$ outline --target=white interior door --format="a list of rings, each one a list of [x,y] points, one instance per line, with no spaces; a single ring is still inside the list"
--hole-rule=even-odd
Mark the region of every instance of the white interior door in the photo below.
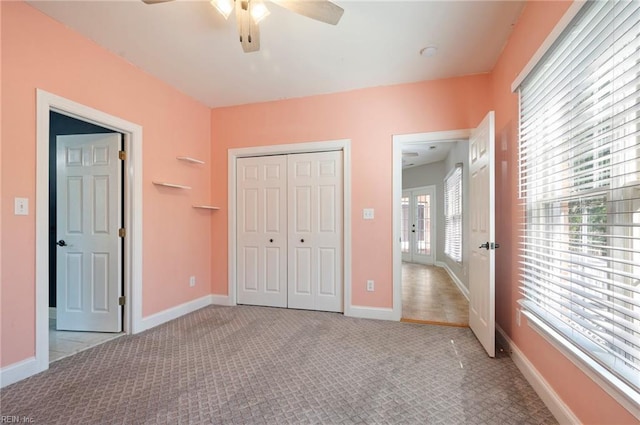
[[[470,297],[469,310],[469,317],[470,327],[491,358],[495,356],[495,247],[496,249],[494,224],[495,220],[494,161],[495,115],[492,110],[472,133],[469,144],[470,189],[469,193],[470,237],[469,293]]]
[[[237,162],[237,303],[244,304],[283,307],[287,307],[287,156],[268,156],[267,157],[239,158]]]
[[[57,303],[57,330],[121,332],[122,308],[118,302],[122,291],[121,246],[118,232],[121,225],[121,163],[119,159],[120,135],[116,133],[62,136],[57,137]]]
[[[429,186],[420,188],[404,191],[401,200],[401,232],[402,238],[401,243],[402,261],[426,264],[434,264],[435,260],[435,186]]]
[[[340,312],[343,312],[342,281],[342,213],[343,209],[342,172],[342,151],[288,155],[288,206],[289,215],[288,254],[288,307],[293,308]]]

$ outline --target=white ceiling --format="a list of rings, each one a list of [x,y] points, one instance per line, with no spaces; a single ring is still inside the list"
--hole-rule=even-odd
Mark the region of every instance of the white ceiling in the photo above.
[[[408,144],[404,144],[402,148],[402,168],[405,169],[433,163],[445,160],[450,151],[458,140],[442,140],[444,141],[423,142],[419,142]]]
[[[28,1],[33,6],[146,71],[210,107],[228,106],[351,90],[355,89],[482,73],[491,71],[524,4],[520,0],[500,1],[334,1],[346,10],[338,26],[327,25],[296,14],[267,2],[272,14],[260,23],[261,51],[244,54],[237,37],[234,14],[226,22],[207,1],[179,0],[165,4],[147,5],[138,0],[118,1]],[[438,46],[436,57],[424,58],[418,54],[427,45]]]

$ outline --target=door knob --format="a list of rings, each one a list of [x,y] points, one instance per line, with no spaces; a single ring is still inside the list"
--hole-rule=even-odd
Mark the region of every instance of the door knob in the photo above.
[[[304,243],[304,239],[301,239],[300,242],[303,243]]]
[[[479,248],[484,248],[488,250],[490,249],[490,245],[489,242],[486,242],[479,246]]]
[[[273,243],[273,239],[270,239],[269,242],[272,243]]]
[[[68,246],[67,243],[63,240],[59,240],[56,244],[61,247]]]

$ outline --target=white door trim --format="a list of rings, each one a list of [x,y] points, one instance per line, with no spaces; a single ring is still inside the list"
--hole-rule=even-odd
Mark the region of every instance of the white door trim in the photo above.
[[[307,153],[339,150],[343,150],[343,194],[344,198],[343,209],[343,281],[344,287],[343,292],[344,312],[345,316],[351,316],[351,173],[350,146],[352,142],[348,139],[276,145],[228,149],[228,298],[228,305],[236,305],[236,193],[236,158],[265,155]]]
[[[392,135],[393,143],[393,152],[392,156],[393,166],[393,184],[392,206],[393,248],[393,305],[392,320],[400,320],[402,316],[402,278],[401,271],[402,267],[401,244],[400,246],[401,232],[400,226],[401,212],[402,182],[402,146],[427,142],[452,140],[463,139],[468,139],[471,133],[471,129],[462,129],[457,130],[423,133],[396,135]]]
[[[125,146],[128,156],[126,164],[124,193],[125,203],[124,224],[128,234],[125,240],[125,260],[124,293],[127,298],[123,324],[125,333],[136,333],[142,331],[142,166],[142,126],[42,90],[37,88],[37,101],[36,202],[36,332],[35,350],[36,374],[49,368],[49,272],[48,268],[49,206],[49,114],[53,111],[123,133]]]

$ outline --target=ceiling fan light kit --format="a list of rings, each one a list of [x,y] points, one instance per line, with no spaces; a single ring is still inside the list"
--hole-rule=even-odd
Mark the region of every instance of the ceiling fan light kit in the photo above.
[[[251,6],[250,10],[251,16],[256,24],[260,22],[270,14],[270,12],[266,6],[263,1],[257,0],[251,0]]]
[[[245,53],[258,51],[260,48],[258,23],[268,16],[270,12],[262,0],[211,0],[210,2],[225,19],[229,18],[235,6],[237,24],[240,42]],[[342,8],[327,0],[271,0],[271,2],[296,13],[332,25],[337,25],[344,12]],[[164,3],[174,0],[141,0],[146,4]]]
[[[222,16],[227,20],[233,10],[234,6],[234,0],[211,0],[210,2]]]

